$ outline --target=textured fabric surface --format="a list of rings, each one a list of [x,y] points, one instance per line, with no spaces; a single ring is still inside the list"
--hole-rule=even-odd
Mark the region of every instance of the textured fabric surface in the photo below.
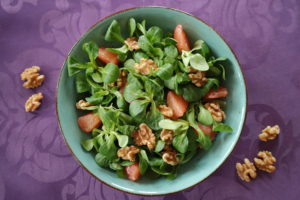
[[[57,200],[85,200],[89,199],[120,200],[130,199],[135,200],[149,199],[162,200],[192,200],[197,199],[218,200],[251,199],[280,200],[284,199],[295,200],[300,199],[300,139],[299,130],[300,106],[299,102],[300,96],[300,1],[294,0],[138,0],[1,0],[0,11],[0,176],[0,200],[32,199]],[[153,197],[144,197],[123,193],[100,183],[82,169],[70,154],[60,134],[55,114],[55,87],[60,68],[70,48],[90,26],[102,18],[116,11],[126,8],[147,5],[158,5],[176,8],[189,12],[203,19],[223,35],[235,51],[244,71],[248,89],[248,114],[244,129],[234,151],[222,166],[204,182],[189,189],[175,194]],[[270,150],[277,159],[277,171],[273,174],[259,172],[256,180],[250,183],[241,182],[236,176],[235,163],[246,157],[253,158],[259,150]],[[20,72],[33,65],[39,65],[46,76],[46,80],[42,87],[33,90],[23,89]],[[280,125],[282,131],[278,139],[267,143],[258,142],[257,136],[263,127],[274,124]],[[24,104],[27,98],[37,91],[45,93],[42,107],[35,113],[25,113]]]

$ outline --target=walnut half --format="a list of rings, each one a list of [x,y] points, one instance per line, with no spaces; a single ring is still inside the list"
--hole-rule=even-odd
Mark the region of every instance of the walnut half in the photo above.
[[[165,150],[162,154],[162,157],[163,161],[173,166],[177,165],[178,163],[179,165],[179,160],[177,156],[176,155],[176,151],[169,146],[167,146],[166,151]]]
[[[35,88],[40,86],[43,82],[45,78],[45,76],[39,74],[40,70],[40,67],[38,66],[32,66],[32,67],[25,69],[21,74],[21,80],[26,81],[23,83],[23,87],[26,88]]]
[[[152,72],[156,70],[158,68],[157,66],[152,59],[141,58],[140,61],[140,63],[135,63],[134,67],[137,74],[138,73],[145,75],[149,75]]]
[[[207,78],[205,76],[205,72],[203,71],[197,70],[191,67],[190,66],[190,70],[188,75],[190,80],[191,80],[194,85],[198,87],[202,87],[207,81]]]
[[[273,126],[268,126],[263,130],[262,131],[261,135],[260,133],[259,135],[259,139],[262,141],[274,140],[280,132],[280,127],[277,125]]]
[[[79,100],[76,104],[76,108],[80,110],[83,110],[87,107],[92,106],[90,103],[84,100]]]
[[[147,145],[148,149],[150,150],[154,149],[154,148],[156,144],[156,139],[154,134],[153,134],[151,129],[144,123],[143,123],[139,125],[139,130],[133,132],[132,136],[134,141],[137,146]]]
[[[137,38],[135,37],[131,37],[127,38],[124,42],[127,46],[130,51],[139,50],[140,48],[138,44]]]
[[[160,134],[160,136],[161,140],[165,142],[167,144],[171,144],[174,137],[174,132],[172,131],[173,130],[163,129]]]
[[[43,97],[42,93],[35,93],[37,94],[34,94],[26,101],[25,106],[25,111],[28,112],[32,112],[36,110],[41,104],[40,100],[44,98]]]
[[[132,145],[133,146],[128,146],[120,148],[117,152],[117,156],[123,159],[124,160],[135,161],[135,157],[140,151],[141,150],[136,147]]]
[[[158,109],[161,113],[163,115],[168,118],[171,118],[173,115],[173,110],[169,107],[165,105],[160,105],[159,104]]]
[[[244,160],[244,164],[238,163],[236,163],[236,168],[238,176],[239,176],[243,181],[250,182],[252,177],[252,179],[256,178],[256,169],[253,163],[248,160],[250,159],[245,158]]]
[[[271,152],[267,151],[260,151],[257,155],[258,158],[254,158],[254,161],[257,168],[263,171],[270,173],[274,172],[276,169],[277,168],[273,165],[276,161],[276,158],[273,156]]]
[[[224,120],[225,120],[226,116],[224,112],[220,107],[220,106],[219,102],[209,102],[204,105],[205,108],[209,111],[216,122],[220,122]]]

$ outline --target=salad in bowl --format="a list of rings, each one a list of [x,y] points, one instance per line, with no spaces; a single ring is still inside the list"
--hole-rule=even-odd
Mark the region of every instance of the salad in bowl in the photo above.
[[[192,159],[201,151],[208,150],[220,132],[229,133],[233,131],[230,125],[224,123],[226,116],[224,109],[229,91],[223,86],[226,81],[226,57],[215,57],[204,40],[198,40],[191,46],[188,36],[184,30],[184,24],[179,24],[175,27],[173,32],[166,32],[159,26],[147,26],[146,20],[138,21],[130,17],[127,30],[122,30],[117,20],[112,21],[105,34],[104,39],[112,43],[112,46],[98,46],[95,41],[88,41],[82,45],[82,49],[88,58],[89,62],[80,62],[75,56],[69,56],[67,60],[68,75],[75,77],[76,90],[78,94],[76,108],[84,111],[84,114],[78,117],[77,122],[81,130],[87,133],[89,138],[81,141],[82,148],[95,156],[95,162],[101,167],[115,171],[118,177],[136,181],[143,176],[156,178],[162,176],[171,179],[175,179],[179,168]]]

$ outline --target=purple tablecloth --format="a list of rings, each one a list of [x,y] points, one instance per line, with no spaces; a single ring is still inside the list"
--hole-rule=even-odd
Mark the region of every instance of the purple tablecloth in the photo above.
[[[84,0],[80,1],[62,0],[1,0],[0,15],[0,156],[0,200],[30,199],[59,200],[84,200],[88,199],[121,200],[127,199],[188,200],[200,199],[215,200],[235,199],[239,200],[262,199],[283,200],[281,199],[300,200],[300,121],[300,15],[300,0],[212,0],[114,0]],[[72,46],[89,27],[100,19],[116,11],[126,8],[147,5],[158,5],[176,8],[189,12],[205,20],[224,36],[237,54],[244,72],[248,88],[248,114],[245,126],[235,150],[221,167],[203,183],[184,191],[172,195],[153,197],[144,197],[123,193],[98,182],[78,165],[68,150],[59,131],[55,113],[55,90],[58,74],[67,53]],[[250,183],[241,182],[236,176],[235,163],[246,157],[253,158],[259,150],[271,150],[277,159],[277,171],[273,174],[258,172],[258,178]],[[46,76],[46,80],[42,87],[33,90],[23,89],[20,74],[24,69],[33,65],[39,65]],[[257,136],[263,127],[274,124],[280,125],[282,132],[277,140],[266,143],[259,142]],[[41,107],[36,113],[24,113],[24,101],[36,91],[43,92],[45,97]]]

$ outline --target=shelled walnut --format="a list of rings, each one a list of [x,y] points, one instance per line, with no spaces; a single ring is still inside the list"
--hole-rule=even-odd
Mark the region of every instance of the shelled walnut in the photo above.
[[[40,67],[38,66],[32,66],[32,67],[25,69],[21,74],[21,80],[26,81],[23,83],[23,87],[26,88],[35,88],[40,86],[43,82],[45,78],[45,76],[39,74],[40,70]]]
[[[32,112],[36,110],[41,104],[41,102],[40,102],[43,98],[43,97],[42,93],[38,93],[34,94],[30,97],[29,98],[26,102],[25,105],[25,111],[28,112]]]
[[[165,105],[160,105],[159,104],[158,109],[162,114],[163,115],[168,118],[171,118],[173,115],[173,110],[169,107]]]
[[[252,181],[250,180],[256,178],[256,169],[253,163],[248,160],[250,159],[245,158],[244,160],[244,164],[238,163],[236,163],[236,168],[238,176],[242,179],[241,180],[248,182]]]
[[[149,75],[152,72],[156,70],[158,68],[157,66],[152,59],[141,58],[140,61],[140,63],[135,63],[134,67],[137,74],[138,73],[145,75]]]
[[[172,131],[173,130],[163,129],[160,134],[160,136],[161,140],[165,142],[167,144],[171,144],[174,137],[174,132]]]
[[[88,102],[84,100],[79,100],[76,104],[76,108],[80,110],[84,110],[86,108],[90,106],[91,106],[93,105]]]
[[[205,76],[205,72],[203,71],[197,70],[191,67],[190,66],[189,75],[188,73],[189,78],[192,82],[192,83],[198,87],[202,87],[207,81],[207,78]]]
[[[224,112],[220,107],[220,106],[219,102],[209,102],[204,105],[205,108],[209,111],[216,122],[220,122],[224,120],[225,120],[226,116]]]
[[[270,173],[274,172],[276,170],[276,166],[275,168],[274,164],[276,162],[276,158],[273,156],[271,152],[267,151],[260,151],[257,155],[258,158],[254,158],[254,161],[257,168],[263,171]]]
[[[169,146],[165,146],[168,148],[164,148],[167,150],[162,153],[162,157],[163,161],[173,166],[177,165],[178,163],[179,165],[179,159],[176,155],[176,152],[171,146],[167,145]]]
[[[151,129],[144,123],[143,123],[139,125],[139,130],[133,132],[132,136],[134,141],[137,146],[147,145],[148,149],[150,150],[154,149],[154,148],[156,144],[156,139],[154,134],[153,134]]]
[[[259,139],[262,141],[274,140],[280,132],[280,127],[277,125],[273,126],[268,126],[263,130],[262,131],[261,135],[260,133],[259,135]]]
[[[135,37],[131,37],[127,38],[124,42],[127,46],[130,51],[139,50],[140,48],[138,44],[137,38]]]
[[[120,148],[117,152],[117,156],[125,160],[134,161],[135,161],[136,153],[137,155],[140,151],[141,150],[136,147],[132,145],[133,146],[128,146]]]

